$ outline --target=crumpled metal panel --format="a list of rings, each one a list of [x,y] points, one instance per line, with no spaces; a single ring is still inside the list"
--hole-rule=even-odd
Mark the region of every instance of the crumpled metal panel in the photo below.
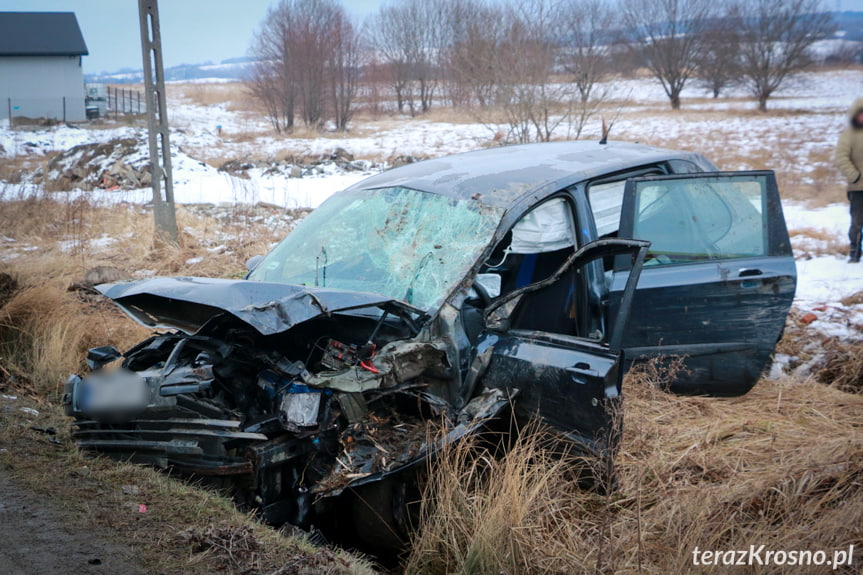
[[[133,318],[149,327],[175,328],[191,334],[215,316],[226,312],[246,323],[263,335],[272,335],[286,331],[299,324],[324,314],[368,307],[380,307],[392,304],[413,311],[409,305],[374,294],[255,281],[188,277],[165,277],[123,283],[103,284],[96,287],[99,291],[113,300]]]

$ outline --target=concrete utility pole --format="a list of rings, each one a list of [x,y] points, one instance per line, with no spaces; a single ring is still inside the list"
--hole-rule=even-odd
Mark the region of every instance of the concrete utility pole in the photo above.
[[[178,240],[174,199],[168,125],[158,10],[158,0],[138,0],[141,43],[142,47],[146,105],[148,122],[149,147],[156,239],[176,244]],[[160,188],[164,178],[164,199]]]

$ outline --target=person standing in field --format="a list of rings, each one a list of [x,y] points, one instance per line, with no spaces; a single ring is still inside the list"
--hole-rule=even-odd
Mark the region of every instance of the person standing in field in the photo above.
[[[861,240],[863,240],[863,98],[857,98],[853,103],[850,113],[850,124],[842,133],[836,146],[835,157],[836,163],[848,182],[847,196],[850,204],[851,225],[849,231],[850,250],[849,255],[849,263],[859,263],[861,259]]]

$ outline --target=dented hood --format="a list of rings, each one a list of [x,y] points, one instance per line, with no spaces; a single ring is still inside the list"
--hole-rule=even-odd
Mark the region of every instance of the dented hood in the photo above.
[[[213,317],[227,313],[248,324],[263,335],[270,335],[286,331],[301,323],[322,315],[368,307],[397,308],[416,313],[420,311],[404,303],[374,294],[257,281],[186,277],[170,277],[100,285],[95,288],[111,299],[133,318],[149,327],[176,328],[188,333],[195,333]]]

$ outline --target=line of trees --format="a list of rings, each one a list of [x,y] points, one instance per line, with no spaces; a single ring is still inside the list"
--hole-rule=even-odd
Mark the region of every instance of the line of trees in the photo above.
[[[762,109],[787,78],[810,64],[812,44],[832,34],[832,20],[817,0],[621,0],[616,4],[609,0],[390,0],[361,27],[352,22],[339,0],[283,0],[271,7],[254,40],[251,52],[257,62],[248,82],[249,90],[262,105],[276,132],[290,132],[297,121],[318,130],[330,123],[338,130],[346,130],[360,95],[374,109],[384,99],[391,99],[399,112],[418,116],[441,104],[470,109],[480,118],[509,127],[508,141],[546,140],[564,123],[576,139],[584,126],[608,97],[605,80],[624,66],[646,68],[664,88],[672,108],[680,108],[683,88],[696,80],[717,96],[731,84],[744,84]]]

